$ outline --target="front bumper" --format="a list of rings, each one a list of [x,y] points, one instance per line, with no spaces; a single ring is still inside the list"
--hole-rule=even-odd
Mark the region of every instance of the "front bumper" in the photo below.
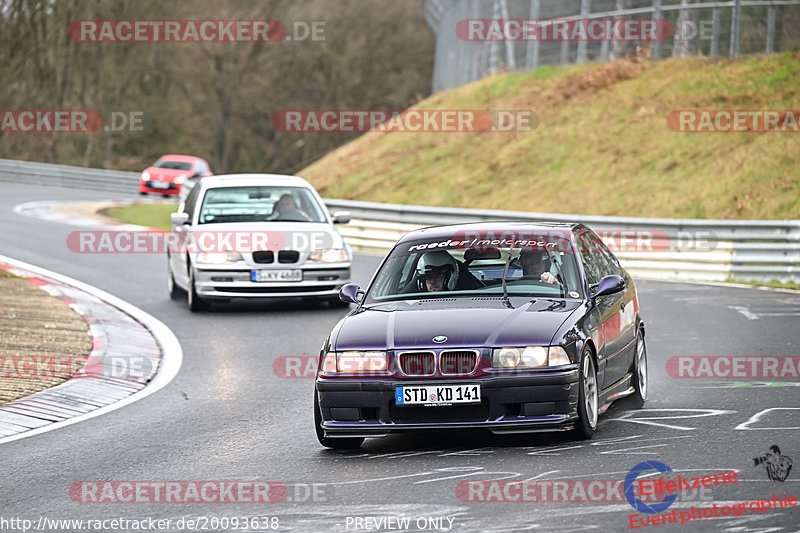
[[[207,266],[199,264],[195,272],[195,285],[198,296],[208,299],[301,297],[337,297],[341,287],[350,282],[350,263],[337,263],[335,265],[307,266],[285,265],[290,268],[302,270],[302,281],[292,282],[251,282],[251,272],[260,268],[253,266],[236,267],[223,265]]]
[[[181,185],[173,182],[157,182],[167,184],[169,188],[162,188],[152,187],[152,181],[140,181],[139,190],[143,192],[166,195],[178,195],[180,192]]]
[[[567,430],[572,428],[577,415],[578,391],[578,369],[576,364],[553,371],[539,371],[528,374],[498,375],[490,374],[485,377],[462,379],[398,379],[386,378],[379,381],[361,381],[350,379],[317,379],[316,388],[323,421],[322,426],[326,437],[378,437],[398,432],[431,429],[476,428],[488,429],[496,434]],[[460,383],[480,383],[482,404],[458,404],[445,407],[395,406],[395,386],[432,385],[446,385]]]

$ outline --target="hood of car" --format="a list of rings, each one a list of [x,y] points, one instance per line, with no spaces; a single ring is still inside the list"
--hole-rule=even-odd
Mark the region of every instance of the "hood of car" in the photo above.
[[[509,346],[548,345],[559,328],[570,315],[581,305],[581,301],[541,299],[525,303],[514,308],[508,308],[500,300],[488,301],[456,298],[457,307],[452,307],[445,302],[430,307],[423,301],[396,307],[366,309],[349,316],[341,323],[332,348],[337,351],[350,350],[472,348]]]

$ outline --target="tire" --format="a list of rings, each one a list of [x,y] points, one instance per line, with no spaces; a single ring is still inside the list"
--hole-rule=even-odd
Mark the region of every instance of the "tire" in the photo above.
[[[321,409],[319,405],[316,390],[314,396],[314,415],[316,436],[320,444],[324,447],[339,450],[357,449],[362,445],[365,439],[363,437],[345,438],[328,438],[324,437],[324,431],[321,426],[322,422]]]
[[[637,338],[635,355],[633,373],[632,384],[635,391],[631,397],[633,406],[638,409],[642,407],[646,401],[648,389],[648,380],[647,363],[646,348],[643,331],[640,329],[637,334]]]
[[[139,194],[143,196],[146,196],[148,193],[144,191],[139,191]]]
[[[590,350],[587,350],[581,362],[579,377],[578,419],[575,425],[575,435],[581,439],[590,439],[594,433],[597,426],[599,402],[599,392],[597,384],[597,377],[595,364]]]
[[[189,276],[189,287],[187,291],[187,304],[191,312],[206,311],[210,309],[210,304],[208,301],[201,298],[196,294],[194,272],[191,266],[189,268],[190,275]]]
[[[175,283],[174,276],[171,269],[169,262],[169,256],[168,261],[167,269],[168,267],[167,285],[167,289],[171,300],[178,300],[182,295],[182,290]]]

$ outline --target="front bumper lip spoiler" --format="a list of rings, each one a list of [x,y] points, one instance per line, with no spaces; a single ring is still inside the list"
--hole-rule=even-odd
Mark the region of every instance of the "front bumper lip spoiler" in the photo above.
[[[578,417],[561,414],[555,414],[522,421],[454,422],[446,423],[392,424],[372,424],[368,426],[362,423],[349,424],[326,421],[322,425],[326,437],[335,438],[362,437],[367,438],[384,437],[394,433],[401,433],[407,431],[461,429],[487,429],[496,434],[509,434],[568,431],[574,428],[572,422]]]

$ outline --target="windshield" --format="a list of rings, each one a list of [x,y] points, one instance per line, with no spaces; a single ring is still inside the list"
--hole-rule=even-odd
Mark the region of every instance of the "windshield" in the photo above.
[[[322,209],[315,197],[308,188],[296,187],[262,186],[250,186],[246,187],[235,187],[213,188],[206,191],[199,217],[199,224],[238,222],[248,222],[281,221],[325,223],[326,219]]]
[[[471,249],[444,247],[428,241],[417,241],[405,242],[394,249],[377,274],[366,296],[365,303],[377,303],[396,300],[464,296],[484,296],[501,298],[506,294],[510,297],[536,297],[581,298],[584,293],[570,240],[565,236],[551,239],[547,246],[528,248],[493,248]],[[508,261],[508,270],[505,277],[505,291],[503,285],[503,275]]]
[[[191,170],[192,164],[188,162],[184,162],[168,160],[160,159],[153,165],[156,168],[160,168],[178,170],[186,171]]]

